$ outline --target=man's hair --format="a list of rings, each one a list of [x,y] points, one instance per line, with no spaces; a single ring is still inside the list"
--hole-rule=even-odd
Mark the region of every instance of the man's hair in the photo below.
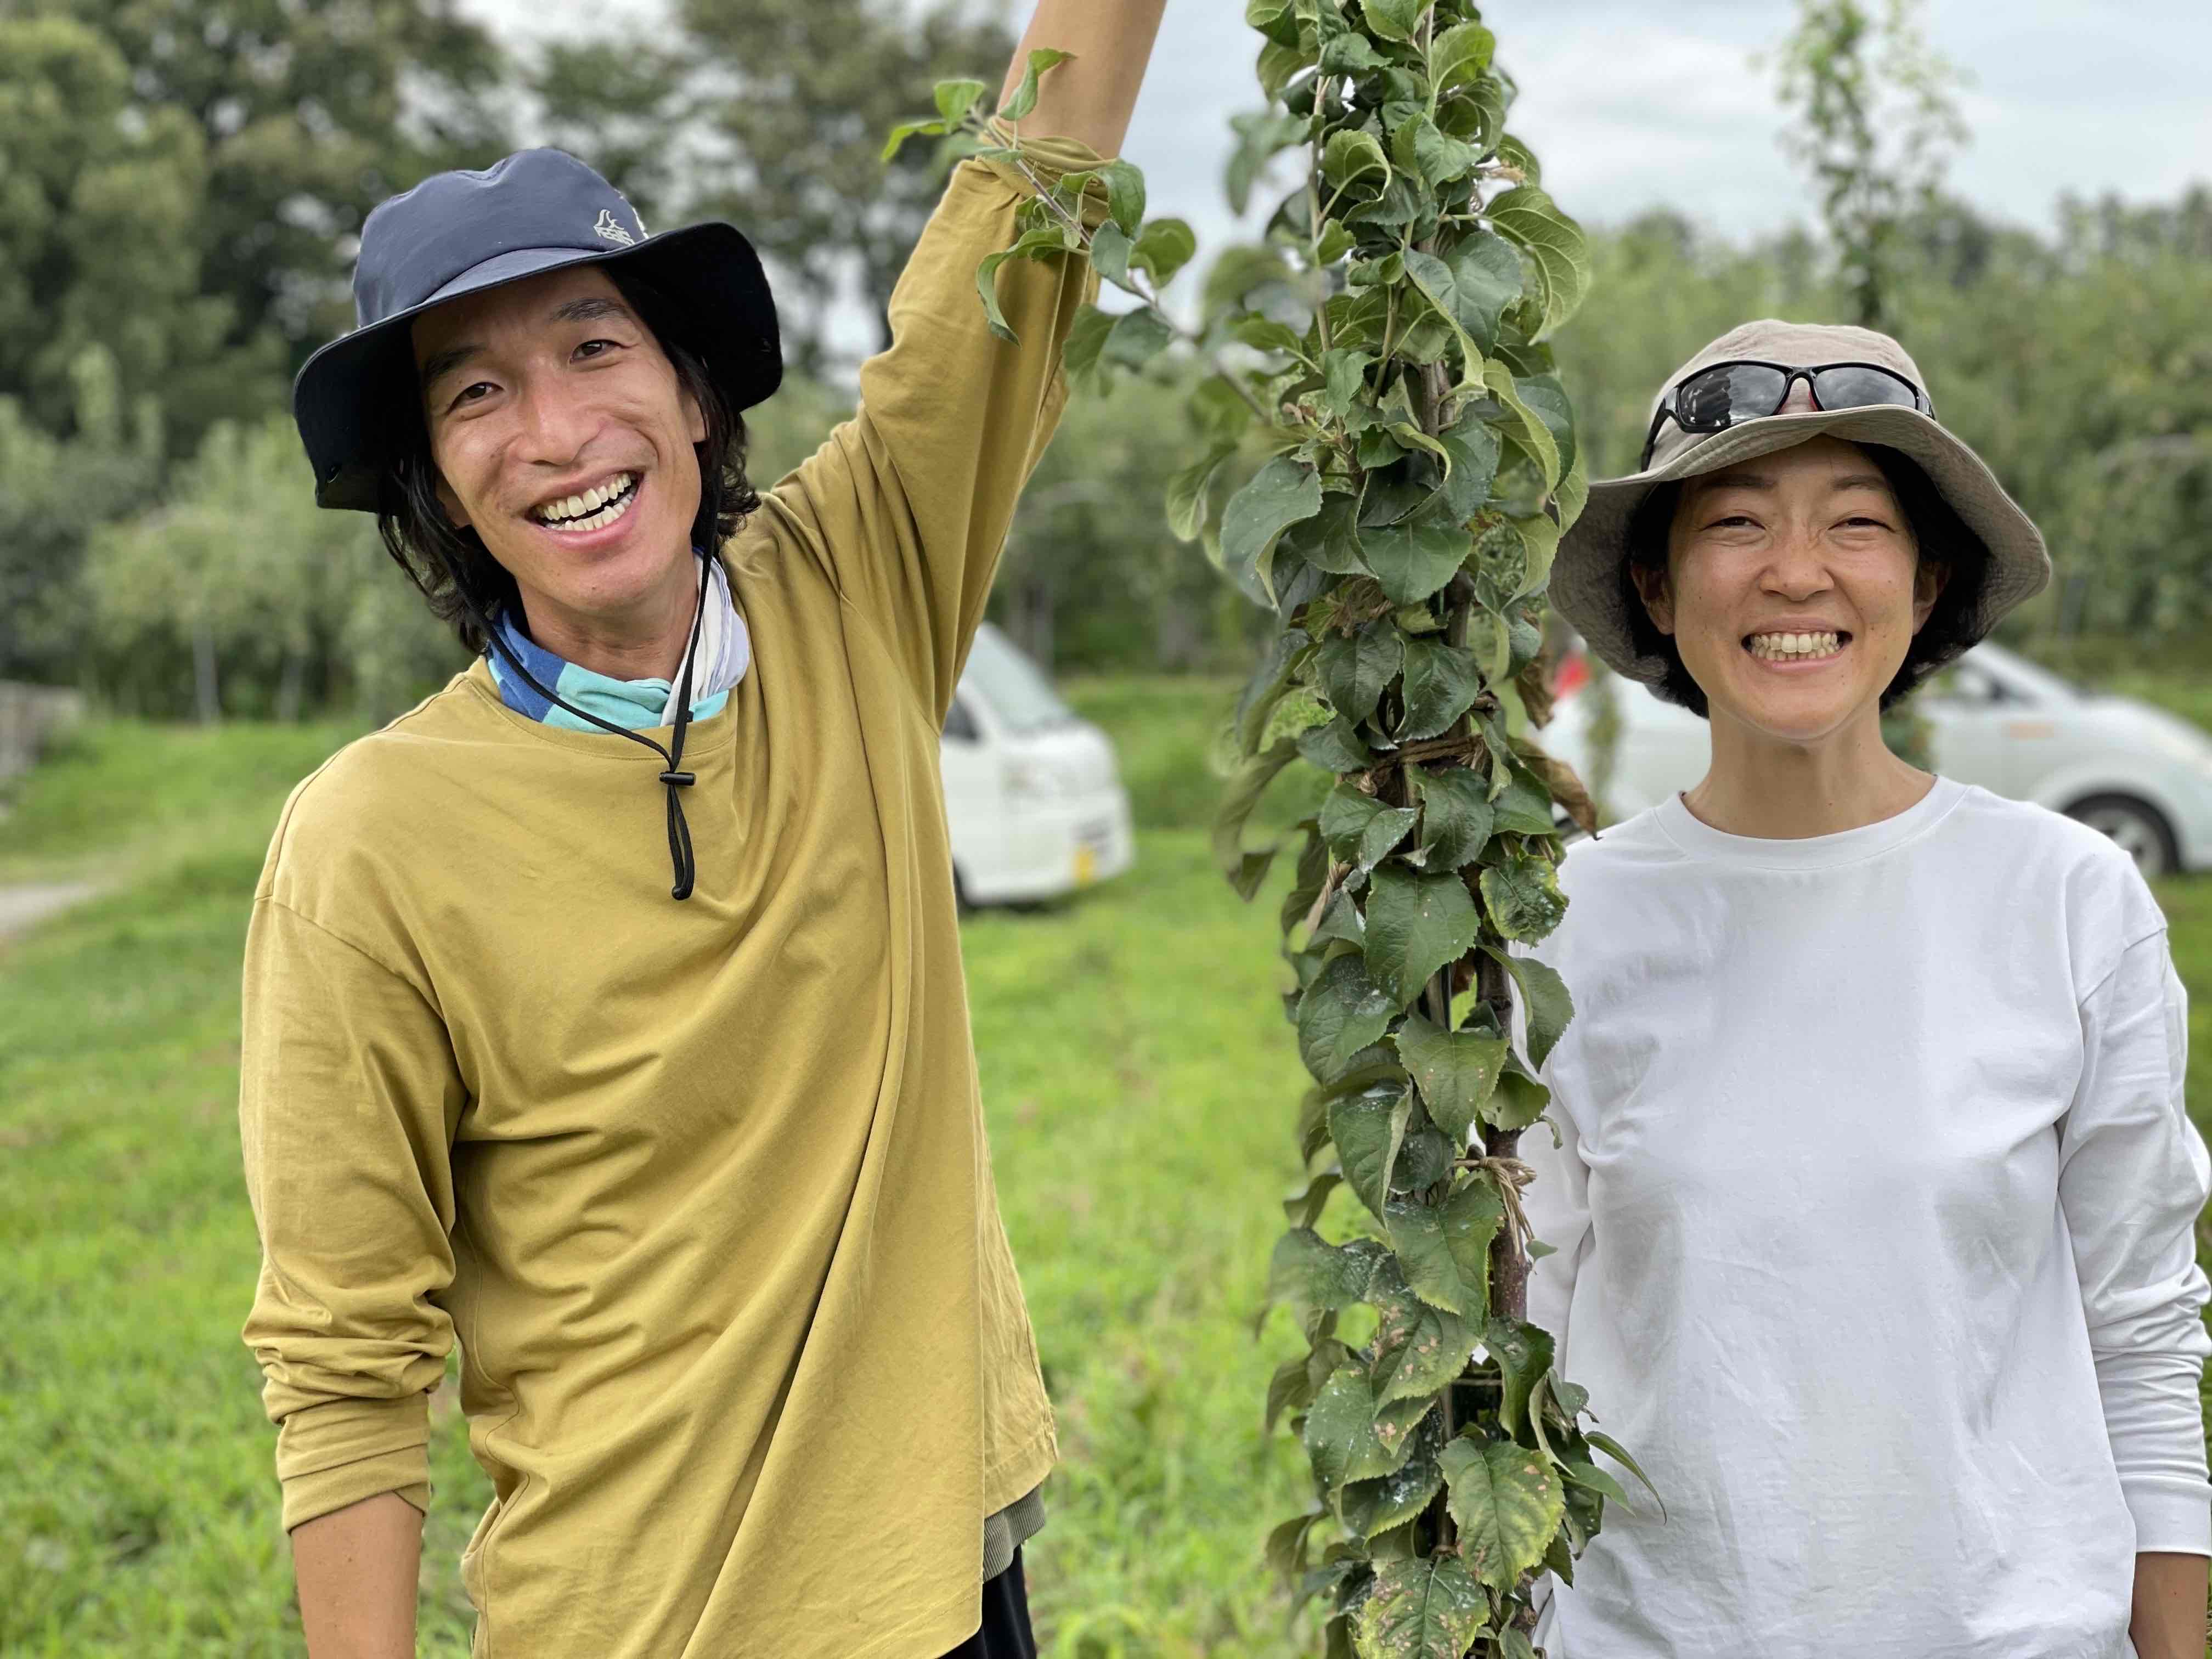
[[[1990,555],[1982,538],[1964,522],[1915,460],[1886,446],[1858,445],[1888,482],[1917,544],[1918,561],[1946,568],[1949,574],[1925,623],[1911,641],[1901,665],[1879,700],[1883,713],[1980,640],[1971,623],[1990,579]],[[1654,624],[1630,572],[1640,568],[1664,573],[1668,568],[1669,532],[1685,480],[1655,486],[1632,516],[1626,537],[1627,551],[1617,575],[1633,644],[1639,655],[1660,655],[1668,664],[1663,678],[1652,688],[1660,697],[1710,719],[1707,696],[1686,668],[1673,637]]]
[[[453,525],[436,495],[440,477],[412,374],[392,383],[395,398],[404,390],[408,407],[398,422],[398,447],[380,480],[377,521],[386,550],[423,595],[434,616],[452,625],[465,649],[480,653],[488,643],[470,608],[489,620],[520,599],[514,577],[491,556],[475,530]],[[690,533],[694,546],[715,552],[760,503],[744,471],[748,441],[744,425],[716,384],[702,356],[689,343],[678,307],[653,283],[616,264],[603,267],[624,300],[666,356],[683,390],[696,400],[702,414],[706,438],[694,447],[699,463],[700,501]]]

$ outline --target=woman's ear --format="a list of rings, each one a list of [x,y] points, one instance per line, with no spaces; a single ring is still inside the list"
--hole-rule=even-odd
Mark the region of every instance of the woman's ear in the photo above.
[[[1914,584],[1914,612],[1913,630],[1916,634],[1926,623],[1940,594],[1948,585],[1950,576],[1948,566],[1938,561],[1922,559],[1916,568]]]
[[[1656,628],[1663,635],[1671,635],[1674,632],[1671,587],[1667,569],[1632,564],[1629,568],[1629,574]]]

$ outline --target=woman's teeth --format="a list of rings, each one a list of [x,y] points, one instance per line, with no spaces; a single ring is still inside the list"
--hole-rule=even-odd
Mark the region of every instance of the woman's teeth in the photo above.
[[[622,517],[634,500],[639,475],[625,473],[589,490],[538,506],[532,514],[540,524],[564,532],[586,532],[604,527]]]
[[[1842,649],[1843,637],[1836,632],[1815,633],[1790,633],[1754,635],[1747,647],[1753,655],[1766,660],[1803,660],[1834,655]]]

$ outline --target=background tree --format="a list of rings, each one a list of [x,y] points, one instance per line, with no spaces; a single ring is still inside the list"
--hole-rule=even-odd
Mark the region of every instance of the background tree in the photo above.
[[[724,217],[744,229],[774,269],[789,358],[802,374],[823,370],[827,312],[839,298],[855,292],[875,320],[875,346],[888,343],[888,296],[944,185],[947,158],[921,146],[886,161],[880,135],[916,104],[927,104],[934,81],[1011,57],[1016,42],[1001,21],[953,0],[912,8],[891,0],[676,0],[668,41],[641,46],[632,34],[559,46],[546,52],[535,79],[539,94],[562,116],[556,132],[650,203],[655,214]]]
[[[1918,0],[1887,0],[1878,15],[1871,0],[1800,0],[1799,23],[1780,52],[1780,94],[1793,118],[1783,131],[1783,145],[1808,169],[1820,190],[1823,219],[1841,269],[1855,323],[1893,333],[1890,318],[1902,223],[1933,200],[1953,149],[1966,137],[1952,93],[1961,79],[1956,69],[1929,49],[1917,26]]]

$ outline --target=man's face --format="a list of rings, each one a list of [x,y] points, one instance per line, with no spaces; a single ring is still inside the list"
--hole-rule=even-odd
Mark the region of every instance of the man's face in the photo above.
[[[437,307],[412,323],[413,348],[441,502],[455,524],[475,529],[492,557],[514,576],[529,612],[554,615],[585,630],[652,620],[669,606],[672,584],[689,593],[694,574],[689,541],[702,490],[695,446],[706,436],[702,415],[657,342],[601,268],[586,264],[503,285]]]
[[[1716,726],[1725,720],[1790,742],[1814,742],[1860,719],[1876,719],[1881,694],[1893,679],[1942,586],[1941,567],[1920,560],[1911,526],[1879,467],[1856,446],[1825,436],[1686,481],[1674,513],[1666,575],[1638,571],[1636,578],[1656,625],[1673,636],[1686,668],[1705,694]],[[1782,631],[1814,636],[1810,653],[1784,655],[1771,636]]]

